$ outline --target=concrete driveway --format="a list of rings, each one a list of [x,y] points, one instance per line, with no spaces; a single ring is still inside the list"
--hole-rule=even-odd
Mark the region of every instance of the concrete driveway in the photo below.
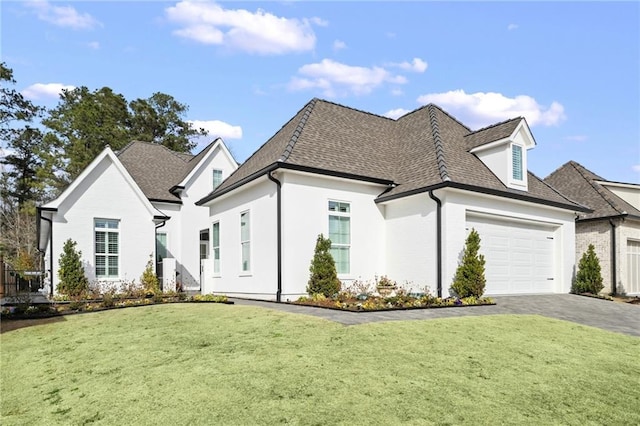
[[[347,325],[356,325],[370,322],[402,320],[429,319],[463,316],[506,314],[534,314],[568,321],[634,336],[640,336],[640,305],[633,305],[567,294],[555,295],[505,296],[493,297],[497,305],[460,308],[449,308],[395,311],[357,313],[269,302],[238,299],[232,299],[236,304],[258,306],[295,313],[315,316]]]

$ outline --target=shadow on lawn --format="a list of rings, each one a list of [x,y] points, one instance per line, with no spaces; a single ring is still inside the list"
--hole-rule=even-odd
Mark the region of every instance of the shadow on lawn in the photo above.
[[[45,324],[67,321],[62,315],[49,317],[29,319],[9,319],[3,318],[0,322],[0,334],[14,330],[27,327]]]

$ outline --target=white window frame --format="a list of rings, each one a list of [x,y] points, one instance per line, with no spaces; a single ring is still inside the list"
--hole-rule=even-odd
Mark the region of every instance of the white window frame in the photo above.
[[[336,268],[339,276],[348,276],[351,272],[351,209],[352,203],[349,201],[345,201],[329,199],[327,203],[328,214],[327,227],[327,235],[330,240],[331,238],[331,234],[330,225],[331,217],[346,217],[349,221],[349,233],[348,237],[349,239],[348,243],[337,243],[332,240],[332,244],[331,249],[347,249],[347,254],[348,258],[347,265],[347,270],[341,270],[341,264],[336,263]],[[346,204],[348,207],[348,212],[334,211],[330,210],[332,203],[342,204]]]
[[[120,260],[121,252],[120,248],[121,244],[120,231],[120,219],[94,218],[94,260],[95,274],[97,279],[106,280],[116,280],[120,278],[121,264]],[[117,236],[117,254],[109,253],[109,235],[116,234]],[[98,252],[97,248],[98,242],[97,240],[98,232],[104,233],[104,252]],[[98,274],[98,257],[104,257],[104,264],[105,274]],[[117,274],[110,274],[111,259],[116,258]],[[98,227],[98,222],[104,222],[106,227]],[[115,224],[115,228],[108,225],[110,224]]]
[[[220,169],[212,169],[212,182],[214,191],[220,184],[221,184],[224,179],[223,176],[223,171]]]
[[[164,235],[165,255],[162,259],[169,257],[168,242],[168,236],[167,232],[156,232],[156,263],[159,263],[161,259],[159,259],[158,246],[158,242],[159,236]]]
[[[211,251],[211,257],[213,261],[213,273],[215,277],[221,277],[220,258],[220,221],[215,221],[217,222],[212,223],[211,236],[211,242],[212,246]],[[217,227],[217,234],[218,238],[217,245],[216,244],[215,234],[216,234],[215,230]],[[217,253],[217,259],[215,258]]]
[[[240,224],[239,228],[240,234],[240,275],[251,275],[252,260],[251,251],[251,219],[250,210],[247,210],[240,213]],[[242,224],[243,218],[246,214],[246,220],[248,231],[246,236],[247,238],[243,240]],[[247,247],[247,257],[245,260],[245,247]]]
[[[516,189],[527,190],[527,182],[526,178],[527,172],[526,147],[518,143],[511,143],[509,150],[508,179],[508,185]],[[519,179],[514,176],[516,170],[514,167],[514,158],[516,146],[520,151],[520,158],[521,178]]]

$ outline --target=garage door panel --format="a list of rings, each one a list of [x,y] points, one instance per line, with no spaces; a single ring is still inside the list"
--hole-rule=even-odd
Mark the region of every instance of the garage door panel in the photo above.
[[[504,294],[547,293],[553,291],[553,280],[547,280],[554,277],[554,251],[553,228],[538,225],[484,217],[472,217],[467,217],[467,229],[475,228],[481,239],[481,247],[480,252],[485,258],[485,274],[487,279],[486,294]]]

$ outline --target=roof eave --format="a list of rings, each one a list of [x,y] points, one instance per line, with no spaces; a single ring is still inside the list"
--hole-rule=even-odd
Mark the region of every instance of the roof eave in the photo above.
[[[568,210],[589,213],[594,211],[584,206],[562,203],[530,196],[531,195],[520,194],[488,188],[454,182],[443,182],[437,184],[405,192],[378,198],[374,202],[379,203],[389,201],[400,198],[446,187],[465,190],[467,191],[502,197],[560,208]]]

